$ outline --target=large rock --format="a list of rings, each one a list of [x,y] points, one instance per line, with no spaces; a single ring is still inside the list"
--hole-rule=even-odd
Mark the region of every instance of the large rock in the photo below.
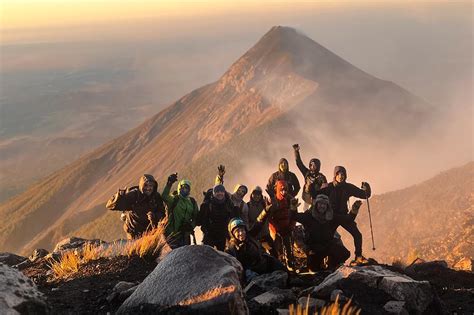
[[[0,263],[0,314],[48,314],[48,309],[44,297],[33,282],[17,270],[6,265]]]
[[[370,266],[352,267],[342,266],[337,270],[326,278],[320,285],[316,286],[313,292],[316,296],[326,297],[330,296],[331,292],[342,287],[342,282],[349,280],[353,282],[360,283],[384,292],[390,296],[395,300],[400,301],[405,301],[409,311],[422,312],[426,310],[429,305],[433,302],[434,292],[428,281],[417,281],[409,277],[386,269],[380,266]]]
[[[133,314],[139,312],[155,312],[170,313],[177,312],[217,314],[233,313],[238,314],[247,314],[248,310],[241,287],[240,281],[243,271],[241,264],[233,257],[225,253],[216,250],[208,246],[198,245],[180,247],[172,251],[159,263],[155,269],[138,287],[135,291],[122,305],[118,310],[118,314]]]
[[[288,273],[284,271],[278,270],[268,274],[264,274],[254,277],[246,287],[245,286],[244,292],[247,298],[252,298],[265,292],[275,288],[282,288],[280,289],[286,288],[288,280]]]
[[[98,239],[89,240],[76,237],[71,237],[64,239],[58,243],[56,245],[53,251],[54,252],[59,252],[69,250],[79,249],[80,248],[87,244],[98,245],[100,245],[104,243],[104,242]]]
[[[0,253],[0,262],[9,266],[13,266],[23,262],[24,261],[28,258],[21,256],[11,253],[5,252],[1,252],[3,253]]]
[[[296,301],[296,296],[291,289],[283,289],[275,288],[258,296],[252,299],[252,301],[264,306],[270,307],[277,308]]]

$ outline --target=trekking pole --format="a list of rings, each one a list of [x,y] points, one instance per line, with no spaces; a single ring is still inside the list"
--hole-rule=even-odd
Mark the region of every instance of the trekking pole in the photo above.
[[[371,232],[372,243],[373,247],[372,249],[375,251],[376,247],[375,249],[374,239],[372,223],[371,217],[370,206],[369,200],[367,196],[367,192],[365,192],[367,205],[369,217],[369,220]]]

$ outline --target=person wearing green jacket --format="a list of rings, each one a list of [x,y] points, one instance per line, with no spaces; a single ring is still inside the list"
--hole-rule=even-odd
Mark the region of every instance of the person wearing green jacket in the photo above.
[[[176,173],[169,176],[167,183],[162,193],[162,197],[167,205],[167,209],[168,223],[165,232],[169,244],[172,249],[191,244],[189,236],[194,235],[194,230],[198,213],[198,207],[194,198],[190,197],[191,187],[191,181],[184,179],[178,183],[177,191],[170,193],[172,185],[178,180],[178,175]]]

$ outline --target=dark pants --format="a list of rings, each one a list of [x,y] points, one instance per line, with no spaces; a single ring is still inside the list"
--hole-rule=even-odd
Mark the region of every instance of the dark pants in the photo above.
[[[273,240],[273,248],[277,258],[281,261],[285,261],[286,265],[290,267],[292,267],[294,263],[294,259],[293,255],[292,244],[291,234],[287,234],[283,236],[279,235],[281,234],[277,234],[275,235],[271,235]]]
[[[185,233],[179,233],[179,234],[169,237],[168,238],[168,245],[173,249],[174,249],[187,245],[191,245],[190,236],[188,233],[184,234]]]
[[[311,249],[307,255],[307,264],[308,268],[312,271],[316,271],[321,269],[323,264],[324,258],[328,257],[328,268],[334,268],[342,264],[350,257],[350,253],[343,245],[336,243],[331,243],[327,248],[323,249]]]
[[[346,231],[350,233],[354,240],[355,254],[356,257],[362,255],[362,235],[359,230],[356,223],[352,218],[350,215],[335,215],[335,220],[337,220],[338,224],[343,227]]]
[[[226,236],[219,236],[215,235],[205,234],[203,238],[203,244],[213,247],[214,247],[218,250],[223,251],[225,250],[226,242]]]

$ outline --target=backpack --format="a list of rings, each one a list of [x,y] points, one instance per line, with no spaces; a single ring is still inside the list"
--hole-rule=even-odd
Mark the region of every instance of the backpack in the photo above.
[[[107,202],[106,207],[111,210],[115,210],[122,209],[126,206],[122,203],[124,202],[123,196],[131,192],[132,191],[137,190],[138,192],[138,186],[133,186],[129,188],[125,187],[124,189],[118,189],[117,193]],[[135,203],[139,202],[138,201],[138,194],[136,194],[136,198]],[[121,212],[125,213],[125,210]]]

